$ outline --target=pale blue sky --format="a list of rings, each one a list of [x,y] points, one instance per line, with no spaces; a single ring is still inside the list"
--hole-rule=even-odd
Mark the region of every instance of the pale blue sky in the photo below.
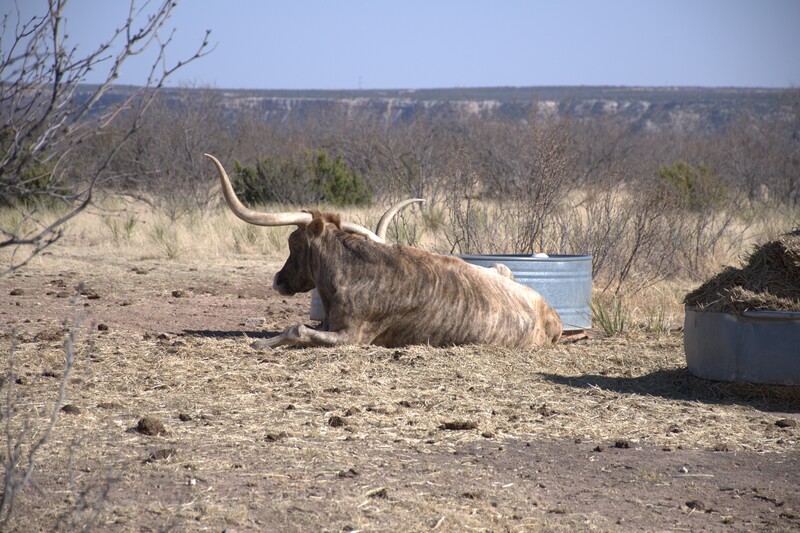
[[[170,83],[226,88],[322,89],[431,88],[486,86],[586,85],[787,87],[800,85],[800,0],[505,0],[316,0],[181,0],[168,25],[177,29],[168,59],[175,61],[189,55],[209,28],[215,52],[181,71]],[[86,48],[98,45],[126,15],[127,0],[70,0],[67,16],[68,41]],[[120,83],[143,84],[150,61],[144,58],[125,67]],[[47,0],[17,0],[27,15]],[[15,0],[0,0],[4,14],[13,10]]]

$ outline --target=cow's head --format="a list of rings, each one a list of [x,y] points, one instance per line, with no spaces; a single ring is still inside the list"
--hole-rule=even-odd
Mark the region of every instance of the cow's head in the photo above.
[[[226,172],[220,161],[210,154],[204,154],[211,159],[217,169],[226,202],[234,214],[246,222],[262,226],[279,226],[294,225],[298,227],[289,237],[290,257],[275,277],[272,285],[280,294],[291,295],[300,292],[307,292],[315,287],[311,274],[312,266],[308,243],[310,237],[319,236],[327,223],[334,223],[339,230],[361,235],[370,240],[381,243],[385,242],[386,233],[391,220],[398,211],[409,204],[425,201],[421,199],[411,199],[400,202],[388,209],[379,221],[375,233],[360,225],[349,222],[342,222],[337,215],[323,214],[316,212],[301,211],[295,212],[267,213],[253,211],[244,206],[237,198]]]
[[[280,294],[290,296],[300,292],[306,292],[311,290],[315,287],[309,262],[309,247],[305,232],[305,226],[297,229],[290,234],[288,241],[290,255],[281,269],[275,274],[272,287]]]
[[[546,336],[554,345],[561,338],[563,329],[563,323],[557,311],[548,305],[547,305],[542,319]]]
[[[273,288],[282,295],[293,295],[299,292],[307,292],[315,288],[313,273],[314,269],[314,260],[309,243],[312,239],[319,238],[325,229],[326,224],[331,224],[337,230],[341,231],[341,221],[339,215],[311,211],[312,221],[308,224],[299,226],[297,230],[291,233],[288,240],[290,254],[280,271],[276,273],[273,282]]]

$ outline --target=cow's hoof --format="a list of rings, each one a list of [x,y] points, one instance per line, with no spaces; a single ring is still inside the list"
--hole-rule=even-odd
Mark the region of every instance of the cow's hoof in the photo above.
[[[271,341],[273,339],[262,339],[252,343],[250,347],[256,350],[269,350],[273,349],[273,345]]]

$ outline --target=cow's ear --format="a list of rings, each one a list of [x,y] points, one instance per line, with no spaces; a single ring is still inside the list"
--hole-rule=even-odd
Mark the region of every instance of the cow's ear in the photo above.
[[[341,216],[338,214],[327,214],[327,218],[329,222],[335,225],[337,229],[341,230]]]
[[[321,218],[315,217],[308,225],[306,229],[307,235],[311,238],[315,238],[320,236],[323,231],[325,223]]]

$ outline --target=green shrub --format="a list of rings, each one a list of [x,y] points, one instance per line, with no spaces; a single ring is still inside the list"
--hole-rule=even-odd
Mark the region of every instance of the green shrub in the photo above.
[[[686,208],[692,211],[700,211],[724,207],[729,191],[727,186],[718,174],[709,167],[701,164],[696,167],[683,161],[677,161],[673,165],[658,167],[657,172],[659,192],[663,202],[669,205]]]
[[[233,186],[236,193],[242,201],[248,204],[264,204],[268,203],[299,204],[304,203],[307,199],[304,192],[310,179],[308,170],[306,166],[297,164],[292,161],[273,157],[267,157],[257,162],[255,167],[245,167],[236,162],[234,166],[234,173]]]
[[[23,154],[18,157],[15,162],[0,170],[0,206],[8,207],[16,203],[21,203],[30,207],[55,208],[62,204],[70,192],[65,179],[62,174],[55,174],[55,165],[52,161],[42,162],[35,158],[29,150],[23,150]],[[0,150],[6,152],[10,149],[4,141],[8,134],[6,130],[0,132]]]
[[[358,173],[348,168],[341,154],[333,160],[329,160],[327,152],[321,151],[316,154],[312,163],[313,185],[319,193],[322,201],[336,206],[355,205],[364,205],[370,203],[371,195],[365,182]]]
[[[356,205],[364,205],[371,202],[371,194],[366,182],[360,175],[349,168],[341,155],[331,160],[326,152],[321,151],[307,157],[303,163],[277,157],[269,157],[259,160],[254,167],[244,167],[237,162],[234,166],[233,187],[240,199],[247,204],[274,203],[301,205],[316,204],[322,202],[337,206]]]

